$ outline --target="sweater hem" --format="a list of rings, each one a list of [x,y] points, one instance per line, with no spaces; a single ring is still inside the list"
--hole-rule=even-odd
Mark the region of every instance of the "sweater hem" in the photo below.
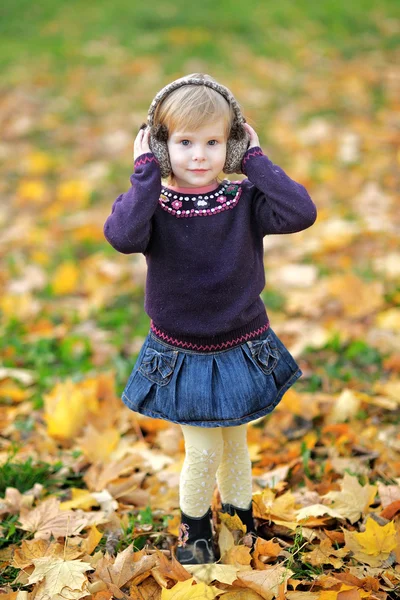
[[[158,326],[157,326],[152,319],[150,328],[154,336],[162,342],[178,347],[203,352],[210,352],[228,349],[235,346],[240,345],[248,341],[255,339],[261,335],[269,328],[270,324],[266,312],[263,312],[246,325],[234,330],[218,335],[210,337],[184,336],[171,333]]]

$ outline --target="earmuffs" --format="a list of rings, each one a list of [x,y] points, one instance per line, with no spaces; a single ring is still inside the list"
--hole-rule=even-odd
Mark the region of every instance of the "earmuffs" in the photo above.
[[[242,173],[241,166],[241,162],[249,144],[249,136],[242,124],[246,122],[241,112],[239,105],[229,89],[216,82],[201,78],[183,77],[169,84],[158,92],[151,104],[148,112],[147,123],[142,125],[142,128],[150,126],[149,145],[151,150],[160,164],[161,174],[162,178],[167,178],[171,173],[171,165],[167,146],[168,132],[166,125],[154,125],[154,116],[157,106],[173,91],[183,86],[190,85],[200,85],[210,87],[222,95],[232,107],[234,116],[229,137],[227,141],[227,148],[226,161],[222,171],[227,174],[234,173]]]

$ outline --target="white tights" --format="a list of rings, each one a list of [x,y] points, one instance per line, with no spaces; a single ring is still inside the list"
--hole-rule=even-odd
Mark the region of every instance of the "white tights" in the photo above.
[[[206,513],[210,505],[216,478],[222,502],[231,504],[238,508],[247,509],[251,503],[252,493],[251,464],[247,444],[247,426],[209,428],[181,425],[185,441],[186,454],[180,478],[180,508],[187,515],[193,517],[201,517]]]

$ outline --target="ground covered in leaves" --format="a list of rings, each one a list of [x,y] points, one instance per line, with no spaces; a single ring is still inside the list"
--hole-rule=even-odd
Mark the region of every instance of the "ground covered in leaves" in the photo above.
[[[226,62],[213,62],[207,30],[183,23],[163,30],[171,52],[136,55],[131,48],[97,31],[97,39],[74,40],[74,61],[68,63],[58,46],[50,61],[43,57],[11,62],[5,73],[0,104],[1,141],[0,272],[1,351],[0,384],[0,597],[35,600],[70,598],[156,600],[192,598],[322,600],[392,599],[400,595],[400,216],[398,200],[400,152],[400,55],[393,36],[399,21],[380,12],[366,35],[340,49],[322,34],[328,23],[309,22],[303,33],[289,13],[273,30],[285,39],[286,54],[269,54],[268,44],[255,48],[244,19],[243,32],[234,28],[213,41]],[[273,328],[296,357],[304,374],[271,416],[249,426],[249,442],[253,464],[255,513],[260,536],[252,552],[239,520],[219,514],[220,500],[216,492],[213,501],[214,523],[221,551],[219,564],[185,569],[172,558],[178,535],[178,484],[184,449],[179,426],[137,416],[124,407],[119,397],[150,324],[143,310],[144,257],[120,255],[106,243],[101,229],[115,198],[130,185],[133,139],[155,92],[172,78],[196,70],[208,71],[232,89],[259,135],[264,152],[308,189],[318,208],[318,220],[311,229],[289,236],[271,236],[265,240],[266,287],[263,294]],[[74,29],[66,18],[41,23],[43,38]],[[143,32],[138,44],[151,44],[151,34]]]

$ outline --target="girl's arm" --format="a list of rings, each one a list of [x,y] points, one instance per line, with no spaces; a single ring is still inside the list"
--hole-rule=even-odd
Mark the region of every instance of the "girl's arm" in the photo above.
[[[257,134],[247,123],[245,125],[250,135],[250,146],[244,156],[241,168],[255,188],[252,200],[257,222],[261,227],[262,235],[292,233],[300,231],[309,227],[315,222],[317,214],[316,207],[304,186],[291,179],[280,167],[276,165],[264,154],[259,144]]]
[[[104,224],[104,235],[108,242],[118,251],[125,254],[145,252],[151,236],[151,221],[157,207],[161,191],[161,177],[159,165],[154,155],[150,151],[138,154],[134,162],[135,172],[130,176],[131,188],[125,193],[120,195],[113,204],[111,213]],[[147,150],[148,146],[143,142],[143,132],[139,134],[143,145],[139,148]],[[135,144],[135,154],[137,150],[137,138]]]

